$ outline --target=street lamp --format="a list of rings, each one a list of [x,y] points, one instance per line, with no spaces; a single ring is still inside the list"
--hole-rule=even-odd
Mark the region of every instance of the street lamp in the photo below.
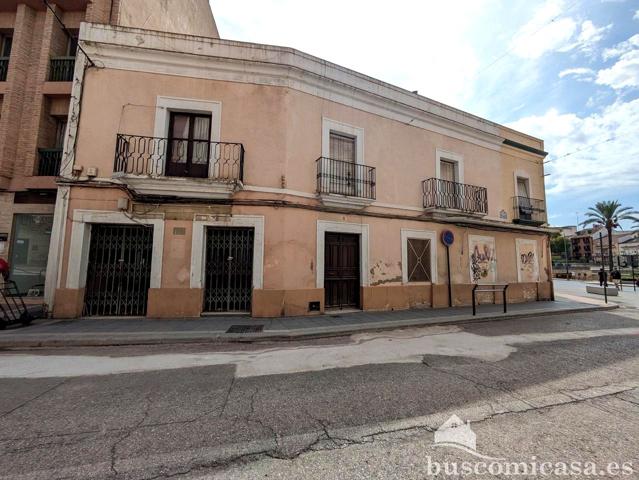
[[[606,305],[608,303],[607,296],[607,275],[605,269],[605,265],[603,253],[603,237],[601,231],[599,233],[600,246],[601,256],[601,267],[603,272],[604,280],[604,297]]]
[[[565,232],[562,231],[563,240],[564,246],[565,257],[566,275],[566,279],[569,280],[569,271],[568,256],[567,245],[566,241]]]

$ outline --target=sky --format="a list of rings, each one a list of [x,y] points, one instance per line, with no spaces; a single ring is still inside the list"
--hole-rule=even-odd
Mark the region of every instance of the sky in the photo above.
[[[549,153],[545,167],[549,223],[553,225],[573,225],[584,220],[587,208],[602,200],[615,200],[639,210],[639,0],[395,0],[391,2],[374,0],[323,0],[319,2],[287,0],[210,0],[221,38],[292,47],[404,88],[543,139]]]

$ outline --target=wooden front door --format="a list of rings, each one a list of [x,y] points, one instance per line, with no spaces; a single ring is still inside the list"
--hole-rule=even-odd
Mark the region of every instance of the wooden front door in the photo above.
[[[327,232],[325,239],[325,265],[324,274],[325,308],[360,308],[360,266],[359,262],[360,254],[360,244],[359,235]]]

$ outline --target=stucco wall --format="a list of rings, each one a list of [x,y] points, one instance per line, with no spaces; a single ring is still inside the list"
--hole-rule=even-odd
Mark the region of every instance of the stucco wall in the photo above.
[[[470,297],[471,281],[469,259],[469,234],[495,237],[497,264],[496,282],[513,284],[509,294],[509,301],[535,300],[538,295],[548,295],[545,289],[534,284],[518,284],[516,242],[520,237],[537,241],[539,276],[540,285],[550,281],[548,266],[548,240],[545,235],[481,230],[469,227],[453,227],[426,221],[378,218],[355,214],[347,215],[294,208],[235,206],[226,212],[232,215],[255,215],[264,217],[263,289],[254,293],[261,302],[259,306],[264,315],[301,314],[311,300],[323,300],[323,291],[317,287],[317,220],[352,223],[368,226],[369,238],[368,268],[363,282],[362,300],[366,309],[405,308],[416,305],[441,307],[447,305],[447,271],[445,250],[438,239],[442,229],[451,229],[457,238],[450,250],[451,278],[455,286],[454,301],[456,305],[468,305]],[[201,306],[201,291],[191,289],[189,283],[193,226],[192,219],[196,213],[211,213],[210,205],[174,205],[145,205],[143,209],[151,215],[165,217],[161,289],[172,293],[181,312],[190,312],[195,316]],[[417,284],[403,284],[402,279],[401,229],[434,231],[437,239],[432,246],[436,251],[438,276],[432,282]],[[122,191],[115,189],[95,189],[76,187],[71,190],[71,194],[61,286],[65,288],[70,255],[78,256],[69,249],[72,228],[82,228],[71,221],[75,208],[116,211],[117,199],[125,195]],[[156,316],[164,311],[177,316],[170,304],[157,305],[164,297],[161,292],[154,292],[153,311]],[[182,288],[186,299],[194,303],[185,306],[179,293]]]
[[[208,0],[120,0],[118,19],[118,24],[122,26],[133,27],[160,31],[219,38],[219,34]]]
[[[464,156],[464,183],[486,187],[488,192],[489,218],[498,219],[502,210],[512,219],[512,198],[515,194],[515,177],[518,172],[530,177],[533,197],[544,198],[541,159],[505,146],[498,151],[405,124],[287,88],[105,69],[99,70],[90,69],[87,73],[83,104],[83,124],[78,143],[77,163],[85,167],[98,167],[100,177],[111,177],[117,133],[153,136],[157,96],[166,96],[222,102],[221,141],[242,143],[246,147],[244,184],[263,187],[281,188],[313,194],[316,189],[316,160],[322,152],[322,118],[326,117],[364,129],[364,163],[377,168],[377,203],[422,209],[422,180],[435,176],[436,150],[440,148]]]

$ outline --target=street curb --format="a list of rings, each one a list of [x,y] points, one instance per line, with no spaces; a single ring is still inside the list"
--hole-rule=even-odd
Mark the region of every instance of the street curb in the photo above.
[[[509,314],[481,314],[474,317],[466,315],[451,316],[444,319],[422,318],[375,322],[358,325],[319,327],[291,330],[273,330],[265,332],[245,334],[227,334],[222,332],[208,333],[204,332],[181,334],[172,333],[170,337],[152,332],[111,334],[105,338],[95,338],[106,333],[65,334],[65,338],[42,338],[45,334],[19,334],[22,338],[8,339],[0,339],[0,349],[40,348],[47,347],[129,346],[222,343],[255,343],[273,341],[290,341],[336,337],[362,333],[385,331],[406,328],[451,325],[458,325],[527,318],[538,316],[553,316],[563,314],[585,313],[618,309],[618,305],[592,306],[554,310],[541,309]],[[40,338],[23,338],[29,335]],[[70,339],[69,334],[76,337]]]

